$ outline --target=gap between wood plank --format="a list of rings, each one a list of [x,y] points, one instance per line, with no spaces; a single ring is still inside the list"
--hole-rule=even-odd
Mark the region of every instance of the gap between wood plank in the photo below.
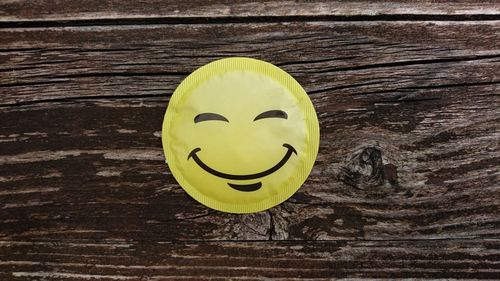
[[[405,242],[414,243],[436,241],[451,242],[449,241],[460,242],[472,241],[483,242],[500,242],[500,239],[494,238],[470,237],[448,237],[446,238],[417,238],[411,239],[407,238],[399,239],[331,239],[322,240],[302,239],[286,239],[274,240],[270,239],[266,240],[248,239],[242,239],[238,240],[232,239],[197,239],[159,240],[149,239],[139,240],[135,239],[130,241],[117,241],[109,240],[102,243],[96,243],[95,241],[87,239],[70,239],[66,240],[62,239],[55,239],[39,240],[33,239],[25,240],[17,238],[10,240],[4,240],[0,239],[0,248],[2,245],[29,244],[49,244],[53,243],[64,244],[94,244],[98,245],[115,244],[137,244],[144,243],[173,244],[193,243],[206,244],[229,243],[283,243],[319,243],[317,244],[326,243],[378,243],[389,242],[400,243]]]
[[[464,14],[449,15],[431,14],[383,14],[379,15],[360,15],[350,16],[328,15],[269,16],[247,16],[225,17],[150,17],[116,18],[85,19],[71,20],[32,20],[10,21],[0,21],[0,28],[24,28],[29,27],[34,28],[57,27],[90,26],[125,25],[178,24],[210,24],[233,23],[266,23],[289,22],[348,22],[371,21],[493,21],[500,20],[500,14],[476,14],[472,15]]]

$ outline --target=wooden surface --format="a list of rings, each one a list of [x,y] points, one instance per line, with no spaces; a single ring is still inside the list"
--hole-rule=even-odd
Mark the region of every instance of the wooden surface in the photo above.
[[[203,1],[180,4],[173,1],[139,1],[101,2],[0,1],[0,280],[114,280],[213,279],[374,278],[443,278],[498,279],[500,275],[500,4],[495,1],[475,3],[461,1],[452,5],[431,1],[399,1],[391,3],[306,1],[234,2],[231,6],[221,1]],[[186,75],[207,62],[229,56],[248,56],[272,62],[292,74],[308,92],[318,113],[321,129],[320,153],[310,178],[290,200],[263,213],[236,215],[212,211],[194,201],[179,187],[165,164],[160,140],[162,119],[171,93]]]
[[[283,21],[283,17],[311,17],[315,18],[375,16],[393,18],[399,16],[447,16],[453,19],[465,16],[469,16],[474,18],[483,17],[495,19],[499,12],[498,1],[492,0],[470,1],[463,0],[445,1],[422,0],[418,1],[405,0],[387,1],[372,1],[362,0],[354,1],[324,0],[290,1],[283,0],[275,1],[268,0],[260,1],[201,0],[181,1],[170,0],[132,1],[113,0],[109,1],[90,0],[83,1],[64,1],[64,5],[59,1],[36,0],[5,0],[0,3],[0,23],[18,21],[25,22],[40,21],[45,22],[87,20],[93,21],[107,19],[139,19],[174,20],[193,19],[204,20],[210,19],[212,21],[225,18],[233,21],[242,19],[253,20],[265,18],[269,20],[270,18],[281,17],[278,21]]]

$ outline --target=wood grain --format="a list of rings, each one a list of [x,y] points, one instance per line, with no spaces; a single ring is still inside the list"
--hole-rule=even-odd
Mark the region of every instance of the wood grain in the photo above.
[[[213,279],[218,280],[237,279],[262,280],[268,278],[279,280],[295,280],[299,279],[330,280],[334,278],[406,278],[410,276],[414,278],[437,278],[496,279],[500,272],[498,261],[500,254],[500,244],[498,240],[485,240],[480,242],[472,240],[447,241],[439,240],[423,241],[343,241],[301,242],[291,241],[244,242],[213,241],[191,242],[153,242],[143,243],[119,241],[108,241],[104,243],[96,244],[82,242],[62,242],[58,243],[36,242],[18,242],[0,243],[0,256],[2,260],[9,259],[0,263],[0,278],[11,280],[84,280],[90,279],[107,280],[202,280]],[[6,274],[4,270],[12,270],[12,274]]]
[[[15,22],[38,21],[42,22],[86,20],[90,22],[100,19],[117,19],[122,23],[128,20],[141,20],[159,18],[164,20],[173,19],[191,19],[196,18],[206,22],[210,19],[221,18],[227,18],[233,21],[239,18],[247,18],[258,17],[262,20],[267,20],[278,17],[295,18],[306,17],[337,16],[342,18],[361,16],[388,16],[392,18],[399,18],[398,16],[428,15],[453,17],[452,16],[465,16],[498,15],[500,11],[500,4],[496,1],[489,0],[475,1],[449,1],[445,2],[425,0],[415,1],[402,0],[394,1],[327,1],[323,0],[303,1],[203,1],[199,0],[189,1],[156,0],[152,1],[100,1],[96,0],[76,1],[66,1],[62,4],[56,1],[39,0],[31,1],[22,0],[20,1],[1,1],[0,6],[0,22]]]
[[[244,278],[252,280],[306,278],[473,278],[494,279],[499,276],[500,198],[500,125],[499,88],[500,58],[499,21],[302,21],[298,22],[250,22],[76,26],[53,26],[0,28],[0,280],[70,280],[101,279],[106,280]],[[194,201],[176,183],[164,162],[160,137],[161,123],[171,92],[188,73],[211,60],[229,56],[248,56],[270,61],[292,74],[307,90],[319,115],[321,131],[320,153],[310,178],[290,200],[268,211],[246,215],[235,215],[212,211]],[[123,4],[131,13],[98,3],[70,14],[67,6],[38,2],[37,14],[14,8],[21,2],[2,2],[16,18],[2,15],[1,20],[84,19],[99,8],[118,18],[144,13],[153,16],[176,17],[160,7],[155,15],[151,10],[134,10],[130,1]],[[188,13],[179,5],[182,16],[211,17],[218,4],[210,1]],[[422,7],[443,5],[431,2],[375,5],[403,9],[407,4]],[[459,5],[447,12],[466,14],[472,10]],[[238,3],[227,16],[252,16],[238,10]],[[247,12],[260,13],[248,3]],[[314,11],[304,3],[302,13]],[[344,9],[325,12],[348,14]],[[278,2],[283,5],[300,5],[290,2]],[[337,8],[348,9],[352,2]]]
[[[0,77],[0,104],[10,104],[58,99],[121,96],[164,96],[170,94],[182,78],[198,67],[212,60],[229,56],[250,56],[273,62],[295,76],[310,94],[334,92],[337,97],[355,95],[352,102],[367,97],[383,99],[387,97],[404,99],[411,95],[445,87],[454,88],[462,86],[484,86],[490,89],[497,87],[498,78],[499,38],[500,28],[497,22],[477,22],[434,22],[424,23],[398,22],[375,22],[357,23],[341,22],[319,23],[225,24],[203,25],[168,25],[121,27],[77,27],[0,29],[0,58],[2,62]]]
[[[498,38],[498,25],[453,23],[423,26],[418,23],[339,23],[276,24],[117,28],[90,29],[84,28],[18,29],[4,32],[2,98],[3,197],[3,236],[45,240],[118,238],[129,239],[301,239],[400,239],[497,237],[499,233],[498,163],[500,159],[498,137],[499,41],[487,38]],[[189,198],[178,186],[163,162],[160,139],[161,122],[169,94],[190,70],[229,53],[233,55],[260,57],[281,66],[297,77],[311,95],[321,122],[320,154],[311,178],[292,200],[268,212],[242,216],[209,211]],[[406,30],[399,38],[386,36],[395,30]],[[238,30],[244,31],[230,41],[224,39]],[[426,40],[411,42],[418,34]],[[206,55],[191,56],[202,49]],[[102,46],[96,43],[106,37]]]

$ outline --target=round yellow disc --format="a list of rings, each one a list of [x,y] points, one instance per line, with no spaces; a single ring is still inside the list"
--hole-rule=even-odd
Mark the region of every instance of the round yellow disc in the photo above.
[[[233,213],[250,213],[265,210],[283,202],[295,193],[305,181],[312,169],[317,155],[319,143],[319,126],[315,110],[305,91],[295,79],[283,70],[267,62],[249,58],[234,57],[218,60],[205,65],[190,74],[177,88],[171,98],[163,121],[162,136],[163,147],[168,165],[174,177],[187,193],[202,204],[217,210]]]

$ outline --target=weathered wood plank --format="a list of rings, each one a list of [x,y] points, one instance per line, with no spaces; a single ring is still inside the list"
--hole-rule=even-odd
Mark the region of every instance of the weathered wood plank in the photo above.
[[[408,96],[409,92],[429,90],[445,86],[487,84],[495,88],[498,82],[500,47],[500,23],[496,22],[468,22],[412,23],[406,22],[330,23],[238,24],[208,25],[162,25],[147,27],[53,28],[0,30],[0,104],[8,105],[18,103],[77,97],[131,96],[150,95],[163,96],[172,92],[181,79],[194,69],[212,60],[228,56],[250,56],[270,61],[282,67],[296,77],[309,93],[334,92],[338,96],[359,95],[360,100],[366,95],[392,91],[392,96]]]
[[[316,22],[286,23],[29,28],[0,29],[0,279],[13,280],[59,279],[76,280],[96,278],[114,280],[139,279],[146,276],[161,279],[185,279],[244,277],[257,280],[267,277],[280,279],[353,277],[358,278],[496,278],[499,274],[500,198],[500,153],[499,60],[500,54],[499,21],[467,22]],[[271,61],[294,75],[309,93],[317,110],[322,131],[319,158],[309,180],[289,201],[268,211],[249,215],[234,215],[212,211],[193,201],[175,182],[163,160],[160,138],[161,123],[170,93],[189,71],[214,59],[228,56],[250,56]]]
[[[170,18],[194,18],[248,17],[283,16],[362,16],[385,15],[472,15],[476,14],[491,15],[500,15],[500,4],[496,1],[463,1],[443,2],[426,0],[414,1],[403,0],[386,2],[376,1],[326,1],[322,0],[306,1],[205,1],[198,0],[186,2],[182,1],[100,1],[96,0],[78,1],[66,1],[62,4],[58,2],[41,0],[33,1],[1,1],[0,6],[0,22],[37,20],[41,21],[60,20],[76,20],[87,19],[92,20],[106,18],[114,19],[153,18],[157,17]]]
[[[497,237],[500,231],[498,182],[500,154],[498,112],[499,74],[499,26],[497,22],[399,23],[374,22],[370,23],[338,23],[189,25],[140,27],[56,28],[0,30],[2,69],[0,77],[1,123],[1,237],[6,238],[52,241],[75,239],[179,240],[206,239],[266,240],[401,239]],[[281,66],[294,75],[310,94],[319,114],[322,134],[319,158],[308,183],[290,201],[268,212],[242,216],[213,212],[193,201],[178,186],[163,161],[160,139],[161,122],[169,94],[186,74],[206,62],[229,55],[243,55],[266,59]]]
[[[92,244],[79,242],[61,242],[57,243],[10,241],[0,241],[0,278],[8,280],[83,280],[95,278],[102,280],[177,280],[181,279],[196,280],[205,279],[227,280],[227,278],[257,280],[268,278],[283,280],[309,279],[324,280],[331,278],[464,278],[496,279],[500,273],[500,245],[499,240],[455,240],[449,241],[432,240],[428,241],[340,241],[318,242],[225,242],[153,242],[143,243],[119,241],[110,241]]]
[[[498,99],[492,91],[488,96],[486,88],[464,88],[434,92],[442,97],[438,100],[390,102],[368,101],[353,108],[333,95],[311,95],[319,114],[322,131],[319,157],[310,179],[290,201],[268,212],[243,216],[212,212],[192,200],[179,188],[163,161],[159,131],[167,99],[154,98],[144,99],[71,102],[4,108],[0,114],[3,125],[1,201],[2,237],[7,238],[59,241],[69,239],[185,240],[196,239],[250,239],[254,240],[281,239],[325,240],[334,239],[404,239],[476,237],[497,237],[499,233],[499,188]]]

